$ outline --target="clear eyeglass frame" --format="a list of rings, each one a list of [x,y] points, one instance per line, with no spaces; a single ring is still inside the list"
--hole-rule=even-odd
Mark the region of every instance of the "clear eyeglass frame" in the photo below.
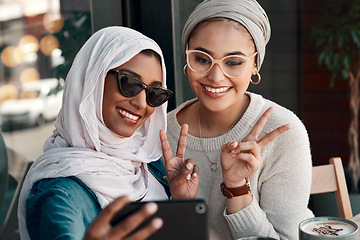
[[[200,50],[186,50],[186,61],[188,66],[193,72],[200,73],[204,73],[204,74],[208,72],[212,69],[215,64],[218,64],[223,73],[228,77],[233,78],[237,78],[242,76],[245,72],[245,71],[240,74],[241,75],[233,76],[227,73],[226,72],[223,68],[223,61],[230,58],[238,57],[245,60],[244,63],[247,65],[243,68],[246,69],[247,69],[249,60],[250,60],[257,55],[257,52],[256,52],[250,56],[234,55],[229,55],[224,57],[220,59],[214,59],[212,56],[205,52]],[[191,65],[189,59],[189,55],[192,53],[200,53],[206,55],[211,61],[211,66],[205,71],[196,71]]]

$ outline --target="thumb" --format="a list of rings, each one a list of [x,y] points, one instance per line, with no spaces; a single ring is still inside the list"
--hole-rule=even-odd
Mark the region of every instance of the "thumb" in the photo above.
[[[224,144],[223,143],[221,150],[221,152],[228,153],[226,152],[230,152],[234,150],[238,147],[239,143],[237,142],[229,142]]]

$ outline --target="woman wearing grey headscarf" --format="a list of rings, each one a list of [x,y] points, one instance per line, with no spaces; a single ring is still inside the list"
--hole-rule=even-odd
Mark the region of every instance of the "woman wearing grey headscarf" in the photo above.
[[[189,125],[185,158],[191,157],[200,168],[201,175],[197,197],[206,199],[209,211],[209,229],[210,239],[236,239],[247,236],[266,236],[278,239],[298,239],[298,225],[300,221],[314,215],[307,207],[310,193],[312,166],[309,140],[306,128],[294,113],[259,95],[247,91],[249,84],[258,84],[261,79],[259,71],[265,56],[266,45],[270,38],[270,24],[264,9],[254,0],[207,0],[198,5],[185,24],[183,31],[182,42],[187,62],[184,69],[196,98],[186,102],[168,114],[168,138],[172,151],[176,150],[181,127],[185,123]]]

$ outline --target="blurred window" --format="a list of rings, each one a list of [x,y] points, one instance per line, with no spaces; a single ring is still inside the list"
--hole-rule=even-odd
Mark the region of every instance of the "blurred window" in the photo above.
[[[90,0],[0,0],[0,126],[6,145],[23,155],[31,161],[35,160],[42,153],[44,142],[52,132],[54,128],[53,123],[61,107],[64,81],[76,54],[80,48],[92,33],[91,25]]]

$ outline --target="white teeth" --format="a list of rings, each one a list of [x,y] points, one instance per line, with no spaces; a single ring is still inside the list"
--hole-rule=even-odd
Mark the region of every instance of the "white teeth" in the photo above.
[[[213,93],[219,93],[226,92],[230,87],[214,88],[210,88],[212,87],[205,86],[205,89],[210,92]]]
[[[127,117],[128,118],[132,119],[133,120],[137,120],[140,118],[137,116],[135,116],[121,109],[119,109],[118,112],[123,115]]]

